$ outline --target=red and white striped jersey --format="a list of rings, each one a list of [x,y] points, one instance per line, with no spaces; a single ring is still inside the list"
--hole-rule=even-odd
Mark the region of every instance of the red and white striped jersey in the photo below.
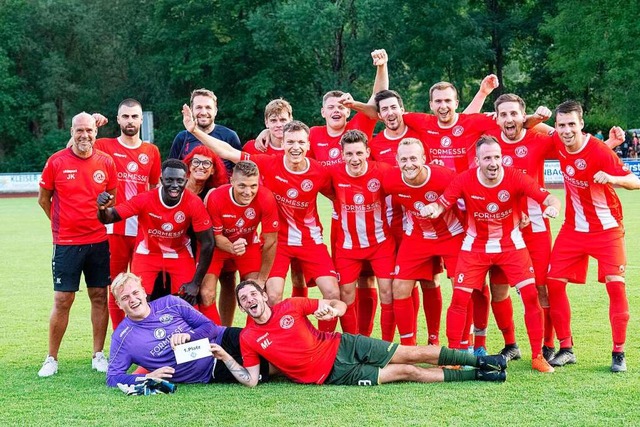
[[[610,229],[622,226],[623,213],[620,201],[612,185],[594,183],[593,177],[599,170],[615,176],[624,176],[631,173],[614,152],[601,141],[587,134],[584,144],[579,151],[570,153],[556,134],[552,137],[557,150],[564,182],[566,197],[566,209],[564,226],[570,227],[579,232],[592,232]]]
[[[94,147],[110,155],[113,159],[116,166],[118,183],[116,197],[116,203],[125,201],[158,185],[161,170],[161,159],[158,147],[151,143],[141,142],[137,147],[130,147],[120,142],[119,138],[101,138],[96,140]],[[138,235],[138,219],[136,215],[120,222],[106,225],[107,234],[134,236]]]
[[[467,211],[466,220],[467,224],[466,235],[461,249],[466,251],[488,253],[502,253],[510,250],[526,248],[519,226],[521,215],[521,205],[523,197],[530,197],[538,203],[542,203],[549,194],[544,188],[540,188],[532,178],[513,168],[503,168],[504,173],[502,179],[492,187],[488,187],[481,183],[478,176],[480,172],[479,168],[474,168],[456,177],[438,200],[446,209],[456,205],[457,199],[463,198]]]

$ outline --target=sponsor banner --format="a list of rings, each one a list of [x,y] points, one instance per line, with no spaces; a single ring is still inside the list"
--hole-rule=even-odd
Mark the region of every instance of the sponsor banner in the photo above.
[[[13,173],[15,174],[6,173],[4,174],[0,174],[0,194],[25,193],[37,193],[39,188],[39,182],[41,173]]]
[[[563,179],[561,174],[559,161],[553,160],[545,161],[544,170],[544,176],[545,184],[563,184]],[[631,172],[633,172],[636,176],[640,177],[640,160],[634,159],[623,159],[623,161],[627,166]]]

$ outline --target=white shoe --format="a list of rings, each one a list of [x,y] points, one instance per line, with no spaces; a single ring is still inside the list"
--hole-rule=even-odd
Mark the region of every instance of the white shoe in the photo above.
[[[58,362],[53,357],[48,355],[45,360],[41,368],[38,373],[38,377],[48,377],[52,376],[58,372]]]
[[[94,369],[100,372],[106,373],[108,368],[108,361],[103,352],[97,352],[93,358],[92,361],[92,369]]]

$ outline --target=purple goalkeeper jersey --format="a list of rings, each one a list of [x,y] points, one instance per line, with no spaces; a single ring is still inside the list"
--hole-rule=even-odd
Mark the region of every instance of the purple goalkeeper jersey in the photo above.
[[[189,333],[192,341],[208,337],[210,342],[220,344],[226,327],[216,325],[182,299],[171,295],[149,302],[151,309],[149,316],[140,321],[134,321],[126,317],[119,325],[112,335],[109,364],[106,378],[107,386],[114,387],[119,383],[126,384],[136,384],[136,379],[144,376],[126,374],[132,363],[152,371],[165,366],[174,368],[175,372],[169,381],[177,383],[208,383],[211,379],[215,361],[213,356],[177,365],[170,343],[171,335],[178,333]]]

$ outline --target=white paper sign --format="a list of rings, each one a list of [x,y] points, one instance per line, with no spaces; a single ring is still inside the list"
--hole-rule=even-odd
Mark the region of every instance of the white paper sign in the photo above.
[[[205,338],[179,345],[175,347],[174,351],[177,364],[180,364],[188,362],[207,357],[212,357],[209,340]]]

